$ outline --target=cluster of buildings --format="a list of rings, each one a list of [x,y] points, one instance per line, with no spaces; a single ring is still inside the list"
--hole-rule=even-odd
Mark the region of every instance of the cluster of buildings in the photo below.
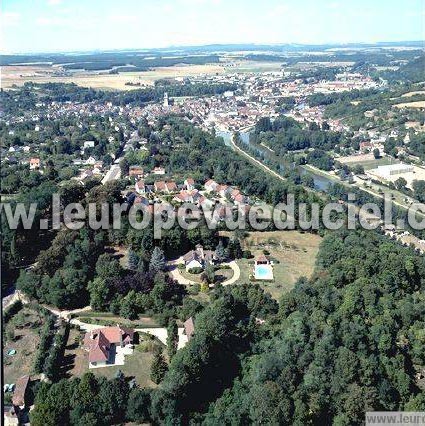
[[[165,196],[172,196],[171,200],[177,204],[182,203],[193,203],[199,206],[207,206],[211,207],[218,204],[222,204],[223,208],[230,203],[237,207],[249,204],[249,198],[242,193],[238,188],[224,184],[220,184],[211,179],[207,180],[203,186],[197,185],[192,178],[186,178],[183,183],[179,185],[173,180],[161,180],[149,185],[145,183],[144,179],[137,180],[134,186],[133,199],[135,203],[141,203],[152,204],[154,200],[159,200]]]

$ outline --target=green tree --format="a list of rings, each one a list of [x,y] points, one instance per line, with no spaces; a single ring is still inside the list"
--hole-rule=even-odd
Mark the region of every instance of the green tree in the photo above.
[[[140,259],[134,250],[130,249],[128,255],[128,268],[133,271],[138,269],[138,266]]]
[[[227,254],[223,244],[222,240],[220,240],[216,248],[215,253],[216,258],[219,263],[223,262],[226,258],[226,256]]]
[[[174,319],[170,319],[168,324],[167,331],[167,348],[169,359],[171,360],[177,351],[178,341],[179,340],[178,333],[178,329],[176,321]]]
[[[119,164],[121,172],[121,177],[123,178],[129,175],[129,163],[126,157],[125,157],[121,159]]]
[[[134,290],[130,290],[128,294],[124,297],[121,299],[120,306],[120,316],[132,320],[136,319],[138,317],[139,309],[137,301],[137,296]]]
[[[214,283],[215,279],[215,272],[214,265],[213,265],[209,262],[208,261],[205,267],[204,272],[202,275],[203,278],[206,283],[210,284]]]
[[[151,372],[150,376],[152,381],[157,384],[161,382],[165,375],[168,370],[168,367],[164,357],[162,353],[162,349],[160,347],[156,347],[154,354],[154,356],[151,367]]]
[[[376,149],[373,149],[373,155],[375,159],[379,159],[380,157],[380,150],[378,148],[374,148]]]
[[[407,182],[405,178],[401,177],[399,177],[394,183],[395,186],[397,190],[402,190],[406,188]]]
[[[159,247],[155,247],[152,254],[149,266],[149,270],[154,273],[165,270],[166,263],[164,253]]]
[[[126,415],[128,421],[140,423],[145,423],[150,421],[150,394],[148,390],[135,388],[130,391],[127,406]]]

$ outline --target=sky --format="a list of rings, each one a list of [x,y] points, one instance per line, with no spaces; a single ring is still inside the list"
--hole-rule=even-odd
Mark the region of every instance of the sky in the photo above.
[[[1,0],[1,30],[0,47],[2,52],[44,52],[162,47],[192,45],[238,43],[310,43],[314,44],[331,43],[424,40],[425,0]]]

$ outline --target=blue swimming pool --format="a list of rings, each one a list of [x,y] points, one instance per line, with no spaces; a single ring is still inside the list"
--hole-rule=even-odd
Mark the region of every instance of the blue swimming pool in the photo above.
[[[271,265],[256,265],[255,268],[255,278],[258,279],[272,280],[273,278],[273,271]]]

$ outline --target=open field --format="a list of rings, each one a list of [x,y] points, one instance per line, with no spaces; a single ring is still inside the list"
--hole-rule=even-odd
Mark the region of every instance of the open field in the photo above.
[[[32,373],[38,346],[40,339],[37,331],[39,330],[43,323],[44,319],[42,315],[26,307],[13,316],[11,320],[6,325],[4,330],[6,338],[6,343],[3,351],[4,373],[4,383],[15,383],[18,378],[24,375],[28,375]],[[7,353],[10,349],[16,350],[16,354],[8,357]],[[11,334],[15,335],[12,341]]]
[[[410,102],[395,104],[394,106],[397,108],[425,108],[425,100],[421,101],[418,101]]]
[[[129,83],[144,85],[153,85],[156,80],[164,78],[171,78],[201,75],[210,75],[224,72],[223,66],[216,64],[208,64],[204,65],[178,65],[170,67],[159,67],[150,71],[142,72],[126,72],[115,74],[83,71],[65,75],[59,71],[58,67],[34,65],[22,66],[3,66],[1,70],[1,88],[10,88],[15,84],[20,87],[26,82],[32,81],[39,83],[55,82],[74,83],[80,86],[102,89],[119,90],[133,90],[141,88],[143,86],[132,86],[124,84]]]
[[[402,95],[400,96],[403,97],[411,97],[417,95],[421,95],[425,94],[425,91],[421,90],[417,91],[413,91],[405,93]]]
[[[273,231],[271,232],[250,232],[248,236],[243,243],[244,249],[250,250],[255,257],[263,253],[263,250],[267,250],[270,254],[270,258],[274,261],[273,271],[274,275],[274,282],[262,283],[258,281],[261,287],[272,295],[275,299],[279,299],[282,294],[292,289],[296,281],[302,276],[310,277],[313,272],[321,238],[317,235],[295,231]],[[253,268],[252,264],[254,260],[241,259],[237,261],[241,270],[241,277],[239,282],[244,283],[248,283],[250,274]]]
[[[90,324],[97,324],[107,326],[113,326],[118,324],[124,326],[136,328],[145,328],[160,327],[151,317],[140,315],[138,319],[133,320],[129,320],[109,312],[101,312],[89,311],[83,313],[75,318],[83,322]]]
[[[399,161],[390,157],[386,156],[376,159],[374,158],[373,154],[368,154],[356,155],[345,157],[335,158],[335,160],[341,163],[351,166],[359,165],[363,166],[365,170],[376,168],[379,166],[394,164],[400,163]]]
[[[281,70],[281,64],[276,62],[240,61],[226,62],[201,65],[178,65],[167,67],[158,67],[148,71],[123,72],[116,74],[109,74],[105,71],[79,71],[71,72],[63,70],[60,66],[40,65],[17,65],[1,67],[1,88],[10,88],[14,85],[21,86],[26,82],[32,81],[39,83],[55,82],[74,83],[80,86],[108,90],[133,90],[153,85],[156,80],[166,78],[178,78],[239,72],[243,73],[277,71]],[[126,85],[126,83],[139,84],[137,85]]]

